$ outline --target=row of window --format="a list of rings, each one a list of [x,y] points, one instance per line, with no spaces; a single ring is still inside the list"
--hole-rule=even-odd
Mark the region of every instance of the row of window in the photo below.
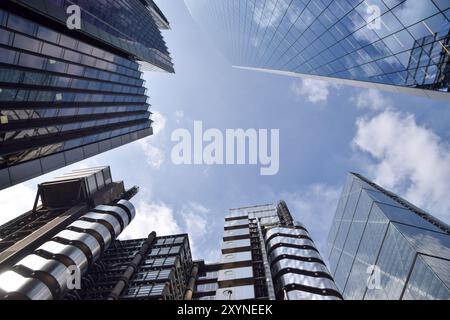
[[[172,270],[170,269],[164,269],[160,270],[156,270],[145,272],[140,272],[135,275],[132,280],[135,284],[137,282],[156,281],[166,280],[170,279],[170,277]]]
[[[37,128],[25,129],[10,131],[2,132],[0,136],[0,143],[7,142],[11,140],[16,140],[39,137],[43,137],[49,134],[65,133],[71,131],[81,130],[84,129],[98,127],[101,131],[101,127],[113,124],[119,124],[137,120],[142,119],[148,119],[149,113],[144,113],[142,114],[136,114],[117,117],[94,120],[73,122],[65,124],[59,125],[55,125]]]
[[[62,102],[102,102],[109,103],[113,102],[120,103],[146,103],[148,98],[147,96],[136,96],[113,94],[76,93],[72,92],[60,92],[40,90],[29,90],[0,88],[0,101],[33,102],[51,102],[55,103]]]
[[[102,91],[126,94],[135,94],[144,95],[147,90],[143,87],[138,87],[99,81],[95,81],[84,79],[74,78],[37,72],[25,71],[7,68],[0,68],[0,82],[4,82],[18,84],[42,86],[65,88],[93,91]]]
[[[177,254],[180,252],[181,246],[173,246],[171,247],[158,247],[152,248],[148,256],[156,256],[172,254]]]
[[[121,298],[127,299],[128,298],[147,298],[158,297],[162,295],[165,287],[165,284],[148,284],[150,285],[146,285],[138,287],[132,287],[127,290],[126,293],[121,296]]]
[[[196,287],[196,292],[203,292],[214,291],[218,289],[218,284],[219,283],[215,282],[214,283],[200,284],[199,283]]]
[[[218,278],[218,271],[213,271],[209,272],[204,273],[206,274],[201,275],[200,274],[198,278],[203,280],[206,279],[211,279]]]
[[[171,237],[167,238],[158,238],[158,239],[155,245],[157,246],[162,245],[180,244],[184,242],[185,241],[185,237]]]
[[[8,120],[8,123],[12,121],[28,120],[49,118],[70,117],[82,116],[89,115],[110,114],[126,112],[135,112],[140,111],[144,112],[148,111],[148,105],[143,105],[141,106],[118,106],[82,107],[72,108],[68,107],[60,108],[26,109],[4,109],[0,110],[0,116],[6,116]]]
[[[152,268],[157,267],[169,267],[174,266],[177,261],[178,256],[165,256],[167,257],[155,258],[149,258],[144,261],[143,266],[144,267]]]
[[[139,131],[150,127],[150,123],[139,124],[131,126],[90,135],[80,138],[73,139],[63,142],[35,148],[27,149],[29,150],[8,154],[1,154],[0,161],[0,167],[10,166],[27,161],[50,155],[56,153],[68,150],[96,142],[124,135],[128,133]]]

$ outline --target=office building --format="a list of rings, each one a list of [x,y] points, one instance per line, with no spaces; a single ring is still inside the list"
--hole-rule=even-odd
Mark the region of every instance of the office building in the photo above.
[[[123,182],[113,182],[109,166],[89,169],[76,170],[71,173],[39,185],[36,200],[33,209],[0,227],[0,299],[22,299],[45,300],[62,298],[76,281],[72,276],[84,274],[103,267],[97,261],[133,219],[135,215],[135,208],[129,200],[137,193],[138,188],[125,189]]]
[[[128,240],[115,240],[98,262],[99,268],[92,268],[85,276],[82,282],[81,290],[71,290],[63,299],[102,300],[183,300],[186,294],[191,273],[194,268],[187,234],[157,237],[155,232],[151,232],[148,238]]]
[[[328,239],[330,250],[329,259],[330,269],[340,292],[342,292],[345,299],[366,299],[399,300],[450,299],[450,227],[429,214],[393,193],[386,190],[358,174],[350,173],[348,177],[341,196]]]
[[[169,28],[169,23],[158,7],[151,0],[60,1],[2,0],[0,6],[0,189],[5,188],[147,136],[152,134],[149,106],[142,70],[162,71],[172,73],[174,69],[160,30]],[[77,26],[76,14],[69,10],[69,6],[78,5],[80,12]]]
[[[199,276],[194,295],[194,299],[205,300],[215,299],[222,300],[340,300],[341,296],[323,260],[306,228],[300,222],[294,222],[290,212],[285,202],[281,201],[276,205],[261,205],[232,209],[225,219],[224,230],[220,261],[216,264],[203,264],[199,266]]]
[[[320,1],[296,0],[257,0],[253,1],[241,0],[232,1],[212,0],[185,0],[193,17],[218,45],[233,65],[244,69],[264,71],[289,76],[322,80],[368,88],[374,88],[426,97],[450,100],[449,72],[450,54],[450,2],[446,0],[410,0],[388,1],[342,0]]]

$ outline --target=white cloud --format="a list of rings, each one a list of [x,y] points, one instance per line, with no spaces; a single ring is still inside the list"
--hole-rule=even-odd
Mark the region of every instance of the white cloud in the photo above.
[[[36,190],[22,183],[1,191],[0,196],[1,211],[0,216],[0,225],[1,225],[32,209],[36,195]]]
[[[172,209],[162,202],[154,203],[148,203],[141,200],[136,207],[136,217],[120,236],[119,239],[123,240],[130,239],[143,238],[147,237],[150,232],[155,231],[158,236],[171,235],[181,233],[181,229],[176,220]]]
[[[197,238],[200,236],[204,235],[206,233],[207,221],[203,215],[202,214],[198,214],[191,211],[189,212],[184,212],[183,215],[183,219],[188,233]]]
[[[382,110],[391,109],[393,104],[391,100],[383,95],[379,90],[373,89],[365,89],[361,91],[356,95],[350,98],[351,102],[355,104],[357,108],[362,109],[368,109],[377,111],[378,110]]]
[[[142,139],[137,142],[141,149],[144,153],[148,164],[155,169],[159,169],[165,160],[165,155],[164,151],[162,147],[161,137],[162,133],[166,126],[166,118],[158,112],[154,112],[152,116],[153,124],[153,135],[144,139]]]
[[[154,112],[151,118],[152,118],[153,122],[152,126],[153,128],[153,132],[154,136],[158,135],[160,133],[165,129],[167,120],[166,119],[162,114],[158,112]]]
[[[302,79],[297,81],[293,82],[291,89],[294,94],[298,96],[302,96],[306,98],[310,102],[317,104],[318,103],[326,103],[330,94],[330,89],[339,87],[332,83],[326,81],[311,79]]]
[[[203,252],[199,252],[199,243],[202,248],[207,246],[207,243],[205,243],[206,236],[210,230],[207,225],[211,223],[210,218],[206,215],[211,211],[199,203],[191,202],[188,204],[183,206],[180,212],[180,215],[183,221],[185,232],[189,234],[190,240],[191,250],[194,257],[203,257]]]
[[[156,169],[159,169],[164,162],[165,158],[165,154],[164,154],[163,150],[153,145],[153,141],[152,136],[146,138],[139,141],[139,144],[141,148],[145,155],[147,163],[152,167]]]
[[[427,210],[440,219],[449,221],[450,217],[450,198],[448,194],[450,187],[450,146],[441,141],[439,137],[427,128],[418,125],[413,115],[387,110],[370,119],[358,119],[357,124],[357,133],[352,143],[359,149],[371,155],[375,161],[374,165],[369,168],[371,174],[377,183],[386,188],[398,193],[414,204]]]

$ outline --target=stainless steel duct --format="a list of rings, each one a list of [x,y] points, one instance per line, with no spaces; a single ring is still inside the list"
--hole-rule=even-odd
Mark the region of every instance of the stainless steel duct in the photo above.
[[[281,227],[275,227],[268,230],[265,236],[266,245],[277,297],[292,300],[304,299],[323,300],[339,300],[342,298],[329,272],[307,230],[300,224],[295,223],[293,226]]]
[[[95,262],[131,221],[135,215],[135,209],[131,202],[121,199],[116,205],[100,205],[78,219],[50,240],[46,242],[31,254],[27,256],[17,263],[10,269],[0,274],[0,299],[15,299],[48,300],[60,298],[67,290],[73,279],[72,272],[76,270],[83,274],[93,262]]]

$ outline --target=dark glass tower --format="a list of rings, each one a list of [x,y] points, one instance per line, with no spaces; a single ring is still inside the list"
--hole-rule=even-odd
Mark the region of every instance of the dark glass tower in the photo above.
[[[450,0],[331,0],[327,1],[293,0],[185,0],[193,16],[216,41],[235,66],[255,70],[265,71],[298,77],[305,77],[326,80],[344,84],[415,94],[421,96],[450,100],[449,72],[450,54],[449,48],[450,28]]]
[[[153,1],[142,0],[70,1],[45,1],[5,0],[0,3],[0,189],[10,186],[152,134],[149,105],[141,69],[173,72],[173,66],[159,28],[169,29],[169,23]],[[67,6],[74,4],[80,7],[81,29],[70,30],[67,23],[71,15],[66,13]]]
[[[349,174],[340,199],[328,240],[331,251],[329,257],[330,268],[337,285],[345,299],[388,299],[392,300],[431,299],[450,300],[450,227],[407,201],[375,184],[358,174]]]

